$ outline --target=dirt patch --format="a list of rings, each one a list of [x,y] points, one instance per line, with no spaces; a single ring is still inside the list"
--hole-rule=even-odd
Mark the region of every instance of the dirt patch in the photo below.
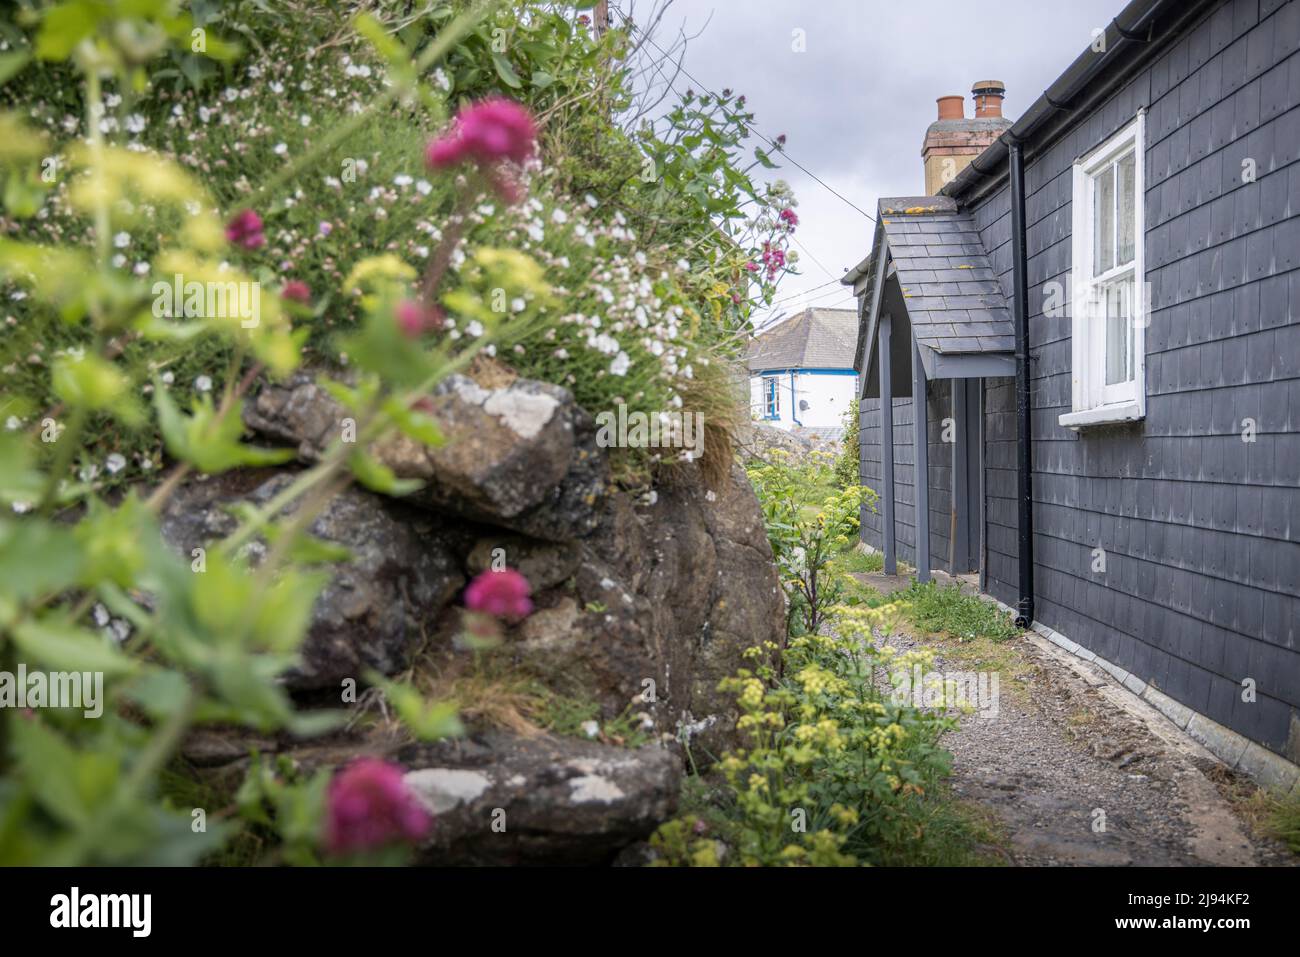
[[[898,650],[930,649],[936,657],[931,673],[997,673],[999,695],[968,708],[958,730],[946,734],[942,743],[954,753],[953,794],[957,799],[992,809],[1002,826],[1004,855],[1015,865],[1198,866],[1296,865],[1300,859],[1265,834],[1251,817],[1243,785],[1212,756],[1153,709],[1113,682],[1104,672],[1032,634],[1001,643],[919,634],[903,627],[885,640]]]

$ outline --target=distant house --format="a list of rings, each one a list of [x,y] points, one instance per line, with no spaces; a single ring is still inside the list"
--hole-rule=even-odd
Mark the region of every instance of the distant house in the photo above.
[[[980,587],[1065,649],[1095,660],[1221,757],[1267,783],[1300,789],[1300,527],[1300,0],[1133,0],[1011,128],[965,151],[951,101],[940,104],[944,154],[926,158],[927,180],[938,166],[939,195],[880,200],[872,253],[844,279],[860,298],[861,480],[880,494],[880,510],[863,514],[862,539],[884,552],[887,572],[906,560],[923,580],[935,569],[977,575]],[[1000,114],[1000,84],[977,87],[977,117]]]
[[[857,310],[809,308],[760,334],[752,343],[747,360],[749,373],[752,417],[780,428],[810,430],[822,436],[836,438],[843,434],[843,419],[857,390],[857,374],[854,368],[854,352],[857,333]]]

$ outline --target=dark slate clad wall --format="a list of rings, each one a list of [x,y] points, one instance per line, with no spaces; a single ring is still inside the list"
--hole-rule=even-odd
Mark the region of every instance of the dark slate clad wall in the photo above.
[[[944,380],[930,384],[927,395],[928,420],[929,492],[931,567],[948,571],[952,445],[942,441],[942,419],[951,416],[950,384]],[[912,399],[893,399],[895,476],[895,531],[898,559],[914,566],[916,561],[915,494],[915,456]],[[880,428],[879,399],[862,398],[860,402],[860,451],[862,482],[879,495],[883,494],[880,448]],[[883,547],[881,514],[863,509],[861,539],[876,549]]]
[[[1300,1],[1238,0],[1217,7],[1026,170],[1031,325],[1037,617],[1193,708],[1282,754],[1300,760],[1300,55]],[[1045,282],[1065,282],[1070,272],[1071,163],[1124,126],[1142,105],[1148,107],[1146,155],[1146,279],[1152,283],[1153,312],[1146,339],[1147,419],[1135,425],[1075,433],[1056,424],[1070,405],[1070,320],[1042,316]],[[1015,420],[1011,380],[989,380],[986,393],[988,589],[1004,602],[1016,599]],[[1009,197],[1005,188],[981,202],[974,215],[1005,291],[1011,293]],[[1095,547],[1107,550],[1106,574],[1090,571]],[[1241,702],[1241,680],[1257,682],[1257,703]],[[1242,442],[1242,419],[1258,422],[1257,442]],[[1242,182],[1243,159],[1255,161],[1257,182]]]

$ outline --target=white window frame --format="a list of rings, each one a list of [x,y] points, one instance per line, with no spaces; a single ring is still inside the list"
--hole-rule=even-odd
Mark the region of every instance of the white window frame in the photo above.
[[[763,418],[768,421],[777,421],[781,418],[780,405],[780,376],[762,376],[761,381],[761,392],[763,412]]]
[[[1074,164],[1072,197],[1071,350],[1072,374],[1072,411],[1059,417],[1059,424],[1076,429],[1088,426],[1136,421],[1146,417],[1144,330],[1149,320],[1145,281],[1145,109],[1117,134]],[[1094,252],[1093,217],[1094,176],[1131,149],[1134,153],[1134,261],[1093,277]],[[1117,385],[1105,385],[1105,314],[1097,290],[1131,272],[1133,280],[1131,309],[1133,320],[1133,380]]]

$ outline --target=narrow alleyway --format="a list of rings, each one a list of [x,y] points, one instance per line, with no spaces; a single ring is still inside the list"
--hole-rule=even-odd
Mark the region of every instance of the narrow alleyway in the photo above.
[[[954,754],[953,795],[984,810],[1001,833],[996,853],[1012,865],[1137,865],[1296,865],[1300,860],[1281,844],[1252,830],[1229,793],[1245,794],[1249,787],[1159,713],[1118,685],[1102,669],[1068,654],[1034,633],[1005,642],[923,635],[907,624],[895,629],[888,643],[898,649],[930,648],[936,656],[930,673],[996,672],[999,677],[997,697],[962,716],[959,729],[944,736],[943,743]],[[858,575],[864,583],[886,593],[901,584],[882,575]]]

